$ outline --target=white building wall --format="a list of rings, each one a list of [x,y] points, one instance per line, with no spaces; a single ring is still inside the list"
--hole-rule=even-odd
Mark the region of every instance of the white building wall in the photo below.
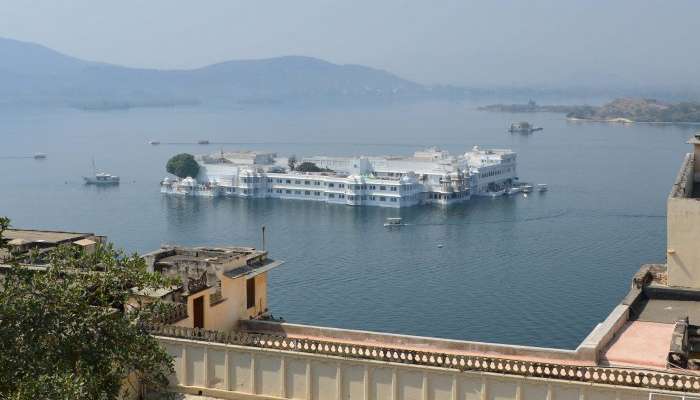
[[[380,361],[352,359],[318,354],[257,348],[182,339],[158,337],[159,341],[174,359],[175,373],[171,380],[172,390],[182,393],[200,394],[217,398],[278,399],[420,400],[570,400],[648,400],[651,393],[656,393],[654,398],[679,399],[682,392],[666,392],[648,388],[513,375],[502,373],[463,371],[456,369],[422,366]]]

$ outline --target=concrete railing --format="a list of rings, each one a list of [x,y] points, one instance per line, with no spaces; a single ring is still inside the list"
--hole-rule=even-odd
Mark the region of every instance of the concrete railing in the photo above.
[[[474,377],[486,375],[498,385],[499,379],[510,379],[515,387],[527,381],[548,382],[559,386],[574,385],[576,390],[593,385],[612,393],[601,398],[620,399],[616,391],[631,391],[630,398],[647,398],[651,391],[685,392],[700,393],[700,376],[696,375],[649,370],[573,365],[482,356],[473,356],[356,344],[346,344],[329,341],[290,338],[282,336],[236,332],[229,333],[170,326],[149,326],[149,331],[161,341],[176,359],[177,376],[173,385],[194,390],[198,388],[228,391],[241,391],[243,387],[231,384],[231,373],[240,374],[244,367],[245,374],[266,374],[270,371],[258,371],[254,357],[260,357],[280,368],[285,359],[302,359],[306,362],[329,362],[337,365],[339,377],[347,367],[358,364],[368,365],[375,369],[404,368],[424,374],[447,374],[456,379],[464,374]],[[290,398],[280,388],[286,378],[280,375],[271,396],[266,398]],[[239,372],[232,371],[231,358],[242,357],[245,361],[243,366],[237,366]],[[256,389],[255,382],[251,383],[246,379],[247,384],[253,385],[242,391],[251,394],[262,393],[263,387]],[[210,365],[206,353],[216,348],[217,365]],[[188,349],[197,349],[197,363],[187,356]],[[312,377],[308,365],[304,371],[307,387]],[[429,384],[430,377],[420,379],[423,392]],[[335,373],[329,378],[323,370],[322,376],[341,382]],[[392,378],[393,394],[397,389],[396,378]],[[210,373],[219,377],[214,383],[209,379]],[[195,379],[192,374],[202,374],[202,378]],[[395,395],[391,399],[409,398]],[[192,373],[192,368],[205,370]],[[495,387],[490,390],[502,390]],[[450,394],[455,390],[453,385]]]

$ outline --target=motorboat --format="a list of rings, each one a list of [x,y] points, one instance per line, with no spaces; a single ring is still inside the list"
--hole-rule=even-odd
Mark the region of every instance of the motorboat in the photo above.
[[[34,159],[46,159],[47,155],[44,153],[35,153],[33,156]]]
[[[206,145],[210,144],[209,140],[199,140],[197,143],[197,144],[202,145]]]
[[[494,198],[505,195],[506,194],[506,190],[504,189],[502,189],[502,190],[486,192],[486,196],[493,198]]]
[[[154,140],[147,142],[151,145],[159,145],[160,143],[160,141],[152,141]]]
[[[401,218],[395,217],[397,218],[386,218],[384,225],[384,227],[397,227],[404,226],[404,225]]]
[[[549,189],[548,188],[547,184],[537,184],[536,187],[537,191],[540,192],[545,192]]]
[[[507,188],[506,194],[509,195],[514,195],[519,193],[522,191],[520,187],[515,186],[508,189]]]
[[[526,193],[531,193],[533,190],[533,186],[528,184],[523,184],[525,185],[520,186],[520,188],[522,192],[528,194]]]

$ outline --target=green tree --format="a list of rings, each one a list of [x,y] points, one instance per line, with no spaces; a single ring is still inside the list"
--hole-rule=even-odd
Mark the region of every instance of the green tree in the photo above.
[[[332,170],[325,168],[318,167],[315,163],[309,162],[304,162],[296,166],[295,170],[299,172],[333,172]]]
[[[163,389],[167,384],[167,377],[173,372],[172,359],[142,326],[158,317],[164,305],[159,302],[133,305],[132,289],[137,288],[161,288],[174,283],[159,275],[147,272],[145,262],[135,254],[128,256],[109,245],[100,245],[94,253],[89,254],[73,246],[60,246],[48,254],[46,267],[41,269],[27,267],[11,259],[5,261],[0,289],[0,398],[17,400],[45,398],[50,399],[115,399],[119,397],[128,377],[135,377],[152,389]],[[0,218],[0,246],[6,246],[1,234],[9,225],[8,218]]]
[[[192,177],[196,177],[199,171],[199,165],[191,154],[182,153],[174,156],[169,159],[166,165],[166,171],[179,177],[179,178]]]

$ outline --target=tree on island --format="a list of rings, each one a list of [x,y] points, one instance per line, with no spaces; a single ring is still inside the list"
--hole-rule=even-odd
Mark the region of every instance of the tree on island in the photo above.
[[[200,166],[191,154],[181,153],[170,158],[166,165],[166,171],[181,178],[192,177],[197,177]]]
[[[292,155],[288,157],[288,166],[290,170],[290,171],[294,171],[297,163],[297,160],[295,155]]]
[[[296,167],[296,171],[301,172],[333,172],[333,171],[327,168],[322,168],[318,167],[315,163],[309,162],[304,162],[302,163]]]
[[[132,288],[164,288],[174,283],[157,274],[147,272],[145,261],[136,255],[127,256],[107,244],[98,246],[95,252],[89,254],[71,245],[60,246],[45,255],[47,263],[44,270],[31,269],[15,260],[1,234],[10,226],[7,218],[0,217],[0,248],[7,256],[1,271],[5,279],[0,286],[0,397],[13,400],[46,399],[116,399],[123,395],[125,388],[136,394],[136,387],[126,383],[128,376],[139,380],[152,390],[164,389],[173,370],[171,357],[142,326],[158,317],[165,305],[157,301],[141,308],[128,306]]]

